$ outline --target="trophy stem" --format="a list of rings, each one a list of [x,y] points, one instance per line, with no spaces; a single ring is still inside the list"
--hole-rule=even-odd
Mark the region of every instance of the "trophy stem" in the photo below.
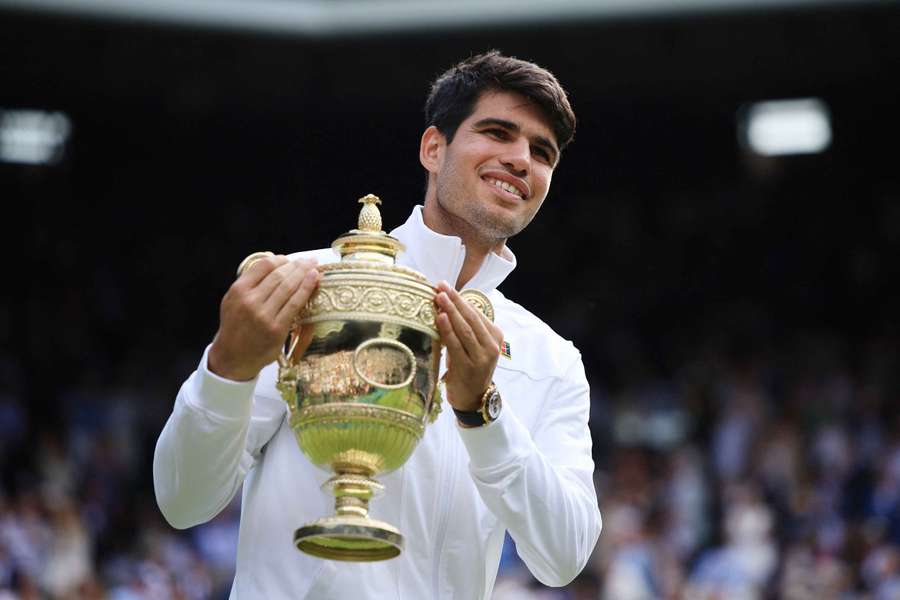
[[[355,515],[360,517],[367,518],[369,500],[382,490],[383,486],[373,479],[365,475],[349,473],[339,473],[325,484],[331,488],[335,498],[335,510],[338,515]]]
[[[378,561],[392,558],[400,554],[403,543],[402,537],[393,525],[369,518],[368,510],[369,500],[382,492],[383,486],[366,473],[355,469],[346,470],[335,468],[337,474],[324,483],[323,487],[330,488],[335,497],[335,515],[320,519],[297,530],[294,536],[294,543],[299,550],[311,555],[334,560],[355,561]]]
[[[339,515],[356,515],[364,518],[368,516],[368,501],[350,496],[342,496],[336,498],[335,506],[336,508],[335,512]]]

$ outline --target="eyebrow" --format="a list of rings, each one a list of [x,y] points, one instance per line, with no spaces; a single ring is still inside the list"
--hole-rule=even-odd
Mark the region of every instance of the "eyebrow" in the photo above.
[[[521,129],[518,124],[508,120],[492,117],[488,117],[478,121],[473,125],[477,128],[485,127],[492,125],[499,126],[514,132],[519,133]],[[553,143],[547,137],[538,135],[533,138],[533,142],[537,145],[545,147],[551,151],[553,155],[553,159],[554,165],[559,154],[559,151]]]

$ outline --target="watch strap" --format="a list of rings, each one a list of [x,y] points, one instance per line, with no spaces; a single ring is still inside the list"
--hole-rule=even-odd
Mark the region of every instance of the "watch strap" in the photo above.
[[[458,420],[463,424],[472,427],[477,427],[485,425],[487,423],[481,410],[469,411],[462,411],[454,408],[453,410]]]

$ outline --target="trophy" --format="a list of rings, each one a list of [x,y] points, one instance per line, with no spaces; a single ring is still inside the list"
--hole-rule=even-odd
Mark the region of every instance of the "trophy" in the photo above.
[[[368,502],[385,488],[374,477],[401,468],[423,436],[427,424],[434,421],[442,408],[437,376],[441,349],[436,323],[435,290],[423,275],[394,262],[403,245],[382,230],[378,198],[370,194],[359,200],[362,204],[357,228],[337,238],[331,246],[342,256],[340,262],[318,266],[322,275],[318,288],[297,316],[279,360],[277,388],[287,404],[289,424],[303,453],[313,464],[334,474],[324,485],[335,496],[335,514],[305,524],[294,532],[294,543],[299,550],[318,557],[346,561],[378,561],[398,556],[404,541],[396,526],[368,517]],[[470,288],[460,294],[491,319],[494,312],[485,294]],[[251,265],[254,259],[271,253],[256,253],[244,260],[239,271]]]

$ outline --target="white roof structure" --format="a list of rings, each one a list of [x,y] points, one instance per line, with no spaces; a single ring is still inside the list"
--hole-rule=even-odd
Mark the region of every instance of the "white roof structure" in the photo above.
[[[647,18],[743,11],[757,12],[802,8],[897,4],[896,0],[456,0],[450,2],[444,0],[0,0],[0,9],[110,20],[121,20],[264,33],[284,34],[321,38],[383,33],[420,32],[424,30],[596,21],[625,18]]]

